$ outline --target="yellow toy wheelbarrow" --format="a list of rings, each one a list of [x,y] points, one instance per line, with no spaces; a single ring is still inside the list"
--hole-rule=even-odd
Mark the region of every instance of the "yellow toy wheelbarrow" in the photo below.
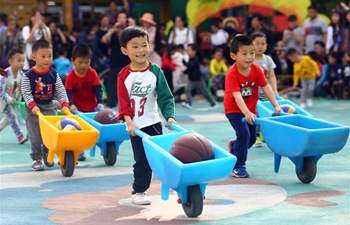
[[[99,135],[99,131],[97,130],[78,116],[77,115],[73,115],[67,110],[62,112],[66,115],[56,116],[45,116],[40,112],[37,113],[39,117],[39,125],[43,142],[45,146],[49,149],[47,161],[51,164],[54,160],[54,155],[57,155],[59,159],[58,165],[62,166],[61,167],[62,176],[69,177],[73,175],[75,166],[78,162],[78,156],[85,150],[91,149],[96,143],[98,139]],[[66,131],[58,129],[55,124],[63,118],[72,118],[79,122],[81,130],[71,131]]]

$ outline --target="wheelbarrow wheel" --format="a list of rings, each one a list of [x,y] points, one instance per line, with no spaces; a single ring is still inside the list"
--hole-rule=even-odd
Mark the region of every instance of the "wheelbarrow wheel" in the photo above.
[[[202,213],[203,207],[203,198],[201,190],[199,185],[194,185],[196,186],[189,186],[187,189],[188,194],[187,195],[187,202],[186,204],[182,204],[183,209],[185,213],[188,217],[197,217]]]
[[[105,164],[109,166],[113,166],[116,162],[117,159],[116,146],[114,142],[108,142],[107,144],[107,148],[106,155],[104,155],[104,158]]]
[[[71,177],[73,174],[75,165],[74,156],[73,152],[71,151],[66,151],[65,154],[65,162],[63,166],[61,166],[61,171],[63,176],[67,177]]]
[[[303,169],[302,171],[298,171],[297,167],[296,170],[296,174],[299,180],[304,183],[309,183],[313,181],[316,176],[317,170],[316,162],[315,161],[314,157],[310,156],[312,157],[304,157],[303,160]]]

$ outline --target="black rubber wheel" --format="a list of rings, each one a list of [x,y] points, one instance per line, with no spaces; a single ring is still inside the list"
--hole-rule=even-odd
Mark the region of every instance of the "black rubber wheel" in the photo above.
[[[67,177],[71,177],[72,176],[74,172],[75,164],[74,155],[72,151],[66,151],[65,154],[65,162],[63,166],[61,166],[61,171],[63,176]]]
[[[303,169],[302,171],[298,171],[297,167],[296,170],[296,174],[299,180],[304,183],[309,183],[313,181],[316,176],[317,170],[316,162],[315,161],[314,157],[304,157],[303,160]]]
[[[116,146],[114,142],[108,142],[107,144],[107,148],[106,155],[104,155],[104,158],[105,164],[109,166],[113,166],[116,162],[117,159]]]
[[[185,213],[188,217],[197,217],[202,213],[203,207],[203,198],[201,190],[199,185],[194,185],[196,186],[188,186],[187,189],[188,194],[187,195],[187,202],[186,204],[182,204],[183,209]]]

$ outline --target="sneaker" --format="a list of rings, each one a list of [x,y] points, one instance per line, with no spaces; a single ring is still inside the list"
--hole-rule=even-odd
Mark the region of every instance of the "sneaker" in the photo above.
[[[83,151],[78,157],[78,161],[85,161],[86,159],[85,154]]]
[[[43,153],[42,156],[44,163],[45,166],[49,167],[53,167],[55,165],[54,162],[50,163],[47,161],[47,159],[48,153]]]
[[[184,102],[180,103],[182,104],[182,106],[189,109],[193,109],[192,105],[188,103]]]
[[[147,192],[143,192],[145,193],[136,193],[132,195],[132,202],[139,205],[150,205],[151,203],[151,199],[147,196]]]
[[[32,164],[32,170],[35,171],[43,171],[44,169],[44,167],[40,159],[36,159],[38,160],[34,160]]]
[[[259,147],[263,147],[263,140],[262,135],[258,135],[260,136],[257,136],[255,144],[254,143],[253,147],[258,148]]]
[[[306,102],[308,107],[312,107],[313,106],[313,102],[312,99],[307,99]]]
[[[231,175],[233,176],[231,177],[242,178],[248,178],[249,176],[248,172],[247,172],[245,167],[237,167],[239,168],[234,168]]]
[[[18,139],[18,143],[20,144],[24,144],[28,139],[26,137],[22,136],[21,135]]]
[[[306,107],[305,103],[301,103],[300,106],[302,109],[305,109]]]
[[[216,110],[218,106],[216,102],[215,104],[209,107],[209,110],[214,111],[212,110]]]

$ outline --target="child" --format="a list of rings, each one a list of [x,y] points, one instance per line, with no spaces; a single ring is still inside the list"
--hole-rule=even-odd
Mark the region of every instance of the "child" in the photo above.
[[[70,66],[71,64],[69,59],[67,58],[66,57],[66,49],[63,47],[58,47],[56,51],[58,57],[53,60],[52,65],[57,71],[61,79],[63,84],[65,84],[66,77],[69,71]]]
[[[267,36],[263,33],[259,32],[255,32],[250,35],[250,36],[253,41],[254,46],[255,50],[255,56],[254,63],[261,67],[262,69],[264,74],[270,86],[275,94],[278,94],[277,87],[277,83],[275,74],[274,70],[276,66],[274,62],[270,56],[264,54],[267,48],[266,37]],[[258,124],[257,127],[257,137],[256,142],[253,147],[262,147],[263,145],[263,137]],[[260,86],[258,89],[259,96],[259,100],[262,101],[266,101],[268,100]]]
[[[177,45],[171,45],[170,48],[171,56],[172,60],[175,65],[175,69],[172,74],[172,89],[175,99],[176,102],[182,101],[180,96],[184,93],[184,87],[186,87],[188,80],[187,75],[186,77],[183,73],[186,69],[186,68],[182,62],[183,60],[188,61],[188,55],[184,53],[183,54],[182,48],[183,50],[183,45],[175,46]]]
[[[236,133],[238,139],[228,141],[229,152],[237,157],[237,162],[233,169],[232,176],[234,177],[243,178],[250,177],[246,169],[247,150],[255,143],[256,135],[256,126],[254,125],[254,121],[258,96],[258,86],[261,86],[266,96],[275,108],[275,112],[282,111],[277,102],[273,92],[267,82],[266,77],[259,66],[254,64],[253,63],[255,55],[253,42],[252,39],[244,35],[239,35],[234,38],[231,44],[230,50],[232,59],[236,60],[236,63],[231,66],[227,73],[226,78],[224,104],[225,114]],[[242,118],[246,119],[248,123],[242,123]]]
[[[210,62],[208,58],[207,57],[203,57],[201,61],[200,67],[200,71],[205,82],[207,84],[209,80],[210,76],[210,71],[209,64]]]
[[[33,45],[31,59],[37,64],[28,71],[27,71],[23,78],[21,86],[22,93],[26,106],[26,119],[28,135],[31,143],[31,147],[32,169],[35,171],[40,171],[45,170],[41,159],[43,159],[45,166],[50,167],[54,166],[54,163],[47,162],[47,157],[48,149],[43,145],[38,120],[37,112],[40,111],[45,115],[57,115],[57,110],[52,101],[55,96],[62,106],[62,110],[68,110],[68,99],[62,82],[56,70],[50,67],[51,66],[53,54],[51,45],[45,40],[38,40]]]
[[[199,61],[196,55],[198,51],[198,48],[196,44],[189,44],[187,47],[187,53],[189,57],[189,61],[187,62],[183,59],[183,64],[188,68],[183,72],[188,75],[188,80],[186,88],[185,86],[186,98],[186,102],[182,102],[182,105],[187,108],[192,109],[192,90],[195,88],[203,95],[210,104],[209,110],[214,110],[218,107],[216,103],[209,94],[206,86],[202,77],[202,75],[199,69]]]
[[[300,107],[305,109],[307,103],[308,108],[313,106],[312,98],[315,87],[315,81],[316,77],[320,74],[319,68],[316,62],[306,55],[300,55],[295,48],[290,48],[286,53],[286,55],[290,61],[295,64],[294,65],[293,84],[292,89],[296,89],[300,79],[301,83],[301,102]]]
[[[119,119],[124,120],[126,124],[129,135],[130,133],[135,162],[133,166],[134,170],[134,179],[132,195],[132,202],[141,205],[147,205],[151,204],[151,200],[147,195],[146,190],[149,188],[152,176],[152,171],[148,163],[144,150],[142,139],[134,134],[134,129],[138,129],[152,136],[162,134],[162,126],[158,107],[168,123],[170,130],[170,124],[175,123],[174,116],[174,106],[175,108],[174,98],[168,86],[161,68],[157,65],[148,61],[150,50],[147,31],[140,27],[136,27],[130,26],[122,31],[120,38],[121,48],[122,52],[130,58],[131,63],[122,69],[118,76]]]
[[[25,56],[23,51],[19,49],[11,49],[8,54],[8,62],[10,65],[10,67],[6,68],[7,76],[0,76],[0,111],[3,112],[3,116],[0,122],[0,131],[4,128],[9,124],[11,125],[12,129],[17,137],[19,145],[24,143],[28,140],[24,136],[24,135],[18,124],[17,116],[12,106],[16,100],[20,101],[22,97],[20,91],[20,85],[22,80],[23,74],[22,70],[24,65]]]
[[[68,74],[65,85],[66,90],[71,112],[74,113],[74,110],[78,110],[82,112],[94,112],[96,108],[103,108],[103,95],[102,86],[99,77],[94,69],[90,67],[92,52],[91,48],[85,44],[78,44],[73,48],[72,55],[72,62],[75,68]],[[86,158],[84,152],[79,155],[78,160],[83,162]]]
[[[166,48],[165,46],[165,50],[162,55],[162,65],[161,67],[164,73],[166,80],[171,91],[173,90],[173,71],[175,71],[175,68],[176,66],[171,57],[172,52],[174,52],[174,50],[167,46]]]
[[[223,51],[221,48],[217,48],[214,53],[214,57],[213,58],[210,62],[210,73],[213,77],[213,75],[217,75],[222,73],[226,73],[228,69],[228,68],[223,57]]]
[[[336,81],[340,67],[341,66],[337,63],[338,59],[338,53],[334,52],[332,52],[328,54],[328,64],[324,65],[322,73],[322,77],[317,81],[317,93],[322,97],[333,98],[333,94],[331,91],[331,87],[333,87]]]
[[[343,81],[343,87],[347,88],[347,92],[348,94],[347,99],[350,99],[350,61],[349,54],[346,52],[342,52],[340,56],[341,62],[340,70],[341,74],[341,78]],[[341,92],[343,91],[342,89]]]

